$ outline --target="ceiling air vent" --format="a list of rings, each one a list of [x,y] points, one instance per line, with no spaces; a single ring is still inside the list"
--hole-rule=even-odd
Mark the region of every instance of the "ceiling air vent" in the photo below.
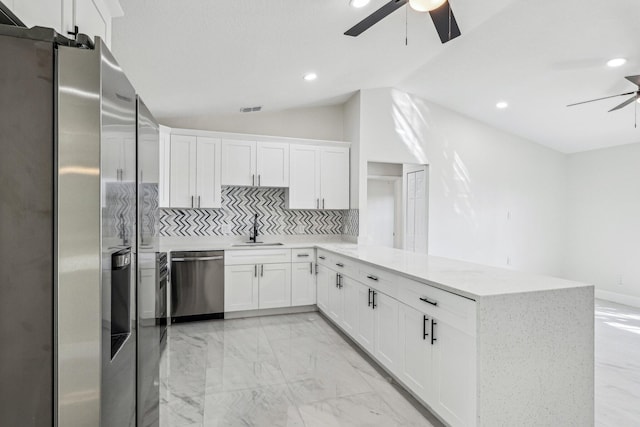
[[[257,112],[261,111],[262,107],[263,106],[255,106],[253,107],[244,107],[240,108],[240,112],[243,113]]]

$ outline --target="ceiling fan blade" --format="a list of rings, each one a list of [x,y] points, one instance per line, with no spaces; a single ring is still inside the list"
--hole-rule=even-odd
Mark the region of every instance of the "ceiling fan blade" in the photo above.
[[[398,9],[406,4],[409,0],[391,0],[380,8],[368,16],[344,33],[346,35],[356,37]]]
[[[625,96],[634,94],[637,92],[628,92],[630,93],[625,93],[596,99],[575,103],[567,105],[567,107],[569,107],[598,101],[617,97],[621,96]]]
[[[635,75],[637,76],[629,76],[625,77],[627,80],[631,82],[640,87],[640,75]]]
[[[440,39],[443,44],[455,38],[459,37],[461,33],[454,15],[451,8],[449,1],[446,1],[441,7],[429,12]]]
[[[611,112],[621,109],[634,102],[638,99],[638,95],[636,93],[636,95],[608,111]]]

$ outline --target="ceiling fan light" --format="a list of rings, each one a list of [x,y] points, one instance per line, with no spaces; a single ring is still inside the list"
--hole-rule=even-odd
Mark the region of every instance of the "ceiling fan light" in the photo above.
[[[370,0],[350,0],[349,4],[350,4],[351,7],[356,8],[361,8],[365,6],[370,3]]]
[[[444,4],[448,0],[409,0],[409,5],[410,3],[411,8],[419,12],[429,12],[438,8]]]

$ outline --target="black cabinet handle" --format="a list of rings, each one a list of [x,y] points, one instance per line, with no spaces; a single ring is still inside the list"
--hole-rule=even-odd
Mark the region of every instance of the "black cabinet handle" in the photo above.
[[[338,287],[341,289],[343,287],[342,282],[342,275],[340,274],[338,274]]]
[[[431,305],[436,306],[438,305],[437,301],[432,301],[425,297],[421,297],[420,300]]]
[[[428,319],[426,315],[424,315],[423,318],[423,340],[426,340],[426,338],[429,334],[426,331],[426,324],[429,319]]]
[[[309,254],[297,254],[297,257],[309,257]]]
[[[324,260],[327,258],[323,256],[319,256],[318,258]]]
[[[338,287],[339,285],[339,275],[340,274],[336,273],[336,282],[335,286]]]
[[[435,341],[437,341],[434,334],[434,326],[437,325],[437,324],[433,318],[431,320],[431,345],[433,345]]]
[[[372,308],[375,309],[377,307],[376,300],[377,293],[376,291],[372,291],[373,293],[373,304]]]
[[[368,275],[367,278],[369,279],[377,282],[379,279],[378,277],[370,275]]]
[[[317,264],[316,263],[315,270],[315,274],[318,275],[318,269],[319,265]]]
[[[254,265],[254,277],[257,277],[257,265]]]
[[[264,271],[264,265],[261,265],[261,277],[263,277]]]
[[[368,291],[368,306],[370,307],[372,304],[371,298],[372,294],[372,290],[370,288]]]
[[[344,267],[344,264],[340,263],[336,263],[336,266],[341,267],[341,268]]]
[[[310,262],[310,274],[313,274],[313,264],[314,263]]]

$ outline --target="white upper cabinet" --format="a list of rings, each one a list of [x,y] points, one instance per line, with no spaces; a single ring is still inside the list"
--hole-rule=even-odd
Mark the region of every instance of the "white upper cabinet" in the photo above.
[[[222,140],[222,185],[241,186],[287,187],[289,183],[289,143],[265,142],[234,140]]]
[[[237,186],[252,186],[257,184],[256,179],[256,141],[226,140],[222,140],[222,185]]]
[[[159,156],[159,208],[166,208],[170,207],[170,170],[171,148],[171,141],[170,130],[164,126],[160,126],[159,133],[159,141],[160,145]]]
[[[39,26],[52,28],[62,35],[70,37],[66,32],[74,30],[74,26],[78,26],[80,33],[86,34],[92,39],[98,35],[110,48],[112,18],[123,16],[123,12],[119,0],[10,0],[7,5],[19,19],[23,21],[27,27]]]
[[[349,208],[349,148],[343,147],[324,147],[304,145],[291,145],[290,152],[290,179],[288,205],[289,209],[330,209],[343,210]]]
[[[201,137],[197,137],[196,181],[197,208],[217,208],[221,207],[221,171],[219,166],[221,161],[221,145],[219,140],[213,138]]]
[[[221,208],[220,163],[220,143],[218,139],[185,135],[172,135],[170,153],[170,201],[169,205],[173,208]]]
[[[290,182],[288,200],[290,209],[315,209],[319,208],[320,191],[320,151],[317,147],[306,145],[291,145],[290,150]]]
[[[289,187],[289,169],[290,143],[278,143],[266,142],[257,144],[257,171],[256,169],[257,180],[256,184],[259,186],[272,187]]]
[[[321,150],[321,180],[321,207],[324,209],[349,209],[349,184],[350,180],[349,173],[349,149],[341,147],[323,147]]]

